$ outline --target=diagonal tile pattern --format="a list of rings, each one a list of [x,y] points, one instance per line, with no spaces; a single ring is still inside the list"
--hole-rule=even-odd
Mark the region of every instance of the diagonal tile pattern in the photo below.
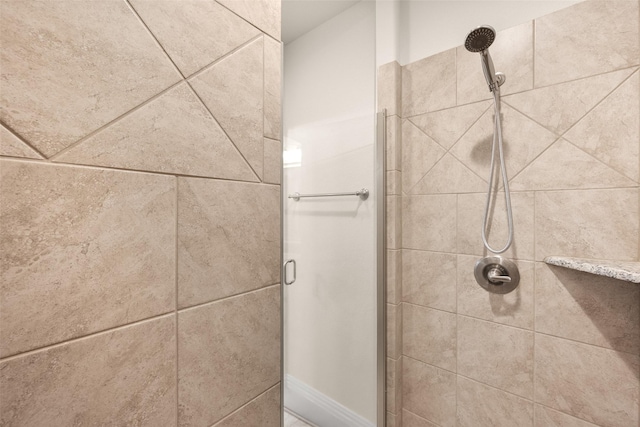
[[[232,50],[260,34],[260,31],[224,7],[212,0],[191,1],[159,0],[132,0],[131,3],[185,77],[190,75],[223,56]]]
[[[535,42],[535,86],[540,87],[638,65],[640,61],[640,50],[638,8],[638,0],[617,0],[615,1],[584,1],[571,7],[535,20],[536,31]]]
[[[254,25],[261,30],[277,40],[280,40],[281,36],[280,16],[281,16],[281,0],[219,0],[219,3]]]
[[[149,0],[21,0],[0,2],[0,211],[0,382],[0,425],[211,425],[224,426],[247,425],[280,425],[279,351],[279,208],[281,155],[280,96],[282,75],[279,1]]]
[[[640,175],[638,159],[640,152],[640,101],[638,96],[640,77],[640,73],[636,72],[626,81],[571,129],[566,133],[565,138],[576,145],[637,182],[640,181]]]
[[[503,137],[508,174],[513,177],[555,141],[557,137],[549,131],[507,105],[502,104],[502,118]],[[478,175],[488,178],[494,126],[494,111],[491,107],[471,128],[452,148],[450,152]]]
[[[599,188],[616,187],[633,187],[638,184],[563,139],[560,139],[531,163],[520,173],[511,180],[511,189],[515,190]]]
[[[54,1],[28,1],[0,2],[0,34],[2,49],[0,54],[2,86],[0,93],[0,119],[41,152],[49,157],[180,80],[179,74],[148,32],[125,2],[107,1],[92,2],[90,8],[83,2],[71,0]]]
[[[191,85],[255,171],[259,177],[263,177],[263,86],[263,38],[261,37],[189,80]]]
[[[410,191],[411,194],[453,193],[462,193],[483,192],[487,190],[488,183],[479,177],[449,153],[447,153]]]
[[[492,48],[497,69],[507,73],[502,108],[508,174],[511,180],[514,232],[514,244],[501,255],[511,259],[520,267],[520,286],[507,295],[489,294],[477,284],[472,270],[479,257],[489,255],[480,238],[486,187],[473,185],[487,176],[493,131],[493,108],[489,102],[469,103],[489,98],[478,58],[458,46],[454,63],[457,77],[455,105],[451,103],[449,76],[443,74],[437,89],[429,85],[435,70],[448,71],[447,51],[402,67],[404,120],[412,125],[402,135],[404,181],[399,202],[403,222],[400,237],[403,267],[402,282],[402,336],[402,396],[389,394],[404,407],[388,409],[388,420],[409,427],[438,425],[483,426],[637,426],[640,385],[638,326],[640,297],[635,286],[613,279],[601,280],[586,273],[574,274],[569,270],[551,270],[541,261],[550,254],[597,259],[637,260],[638,254],[640,159],[640,63],[638,1],[587,1],[499,33]],[[495,245],[507,239],[504,193],[497,190],[490,211],[489,242]],[[449,371],[457,392],[447,396],[446,377]],[[442,319],[458,314],[455,325]],[[387,320],[395,332],[398,318]],[[428,137],[431,144],[411,145]]]
[[[38,159],[42,159],[42,157],[34,150],[22,141],[2,125],[0,125],[0,155],[5,156]]]
[[[471,126],[489,108],[490,102],[481,102],[419,115],[411,117],[409,120],[421,130],[432,138],[446,149],[450,149]]]
[[[421,131],[409,121],[405,120],[402,125],[402,187],[404,192],[408,193],[436,163],[447,152],[442,148],[435,141]]]
[[[201,102],[186,83],[182,83],[116,123],[60,155],[54,160],[68,163],[92,165],[180,174],[250,181],[256,181],[257,177],[226,135]]]
[[[503,99],[511,106],[559,135],[565,132],[610,93],[632,73],[634,69],[626,69],[605,74],[524,92],[507,96]]]

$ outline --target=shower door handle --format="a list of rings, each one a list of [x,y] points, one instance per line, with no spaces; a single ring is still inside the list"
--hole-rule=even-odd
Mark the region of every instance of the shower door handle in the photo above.
[[[284,272],[283,270],[284,281],[285,285],[292,285],[296,280],[296,269],[297,269],[296,265],[296,261],[293,259],[288,259],[284,264]],[[293,277],[291,281],[287,281],[287,265],[291,263],[293,266]]]

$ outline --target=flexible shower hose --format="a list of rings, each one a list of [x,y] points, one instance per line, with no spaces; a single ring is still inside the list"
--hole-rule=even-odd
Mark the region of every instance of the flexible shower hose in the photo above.
[[[491,153],[490,172],[489,185],[483,219],[482,234],[483,243],[486,249],[491,252],[497,254],[503,253],[511,246],[513,239],[513,223],[511,201],[508,181],[505,164],[500,112],[500,98],[499,89],[493,90],[495,112],[493,141]],[[495,166],[495,156],[496,146],[498,147],[502,179],[504,184],[505,202],[507,214],[508,228],[508,238],[504,248],[497,250],[492,248],[487,240],[486,233],[490,204]]]

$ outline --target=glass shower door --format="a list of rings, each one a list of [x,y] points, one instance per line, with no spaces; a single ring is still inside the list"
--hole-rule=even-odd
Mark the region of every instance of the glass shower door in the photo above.
[[[377,426],[380,407],[380,347],[377,236],[376,160],[381,162],[376,153],[375,80],[375,2],[361,2],[285,46],[284,57],[283,256],[285,263],[283,293],[283,381],[285,410],[320,427]],[[314,197],[293,197],[297,193]],[[367,197],[358,193],[368,191]]]

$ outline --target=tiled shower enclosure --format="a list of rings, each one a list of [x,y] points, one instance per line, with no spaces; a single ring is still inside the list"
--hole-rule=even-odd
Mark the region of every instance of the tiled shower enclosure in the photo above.
[[[388,365],[387,405],[389,426],[521,426],[637,426],[639,421],[640,363],[640,286],[630,283],[546,265],[543,258],[553,255],[628,261],[639,261],[639,70],[640,58],[638,1],[587,1],[498,33],[491,50],[497,70],[506,73],[502,102],[503,128],[514,215],[515,241],[505,256],[517,261],[522,279],[518,289],[504,296],[486,293],[473,279],[474,262],[485,254],[480,236],[493,132],[493,107],[477,54],[468,53],[462,46],[401,66],[395,61],[379,68],[379,106],[388,110],[387,194],[388,219]],[[506,240],[504,205],[501,193],[493,212],[489,241],[501,246]]]
[[[1,64],[0,117],[0,325],[0,426],[136,425],[195,426],[280,425],[280,123],[281,57],[279,1],[189,1],[105,0],[5,1],[0,1]]]

